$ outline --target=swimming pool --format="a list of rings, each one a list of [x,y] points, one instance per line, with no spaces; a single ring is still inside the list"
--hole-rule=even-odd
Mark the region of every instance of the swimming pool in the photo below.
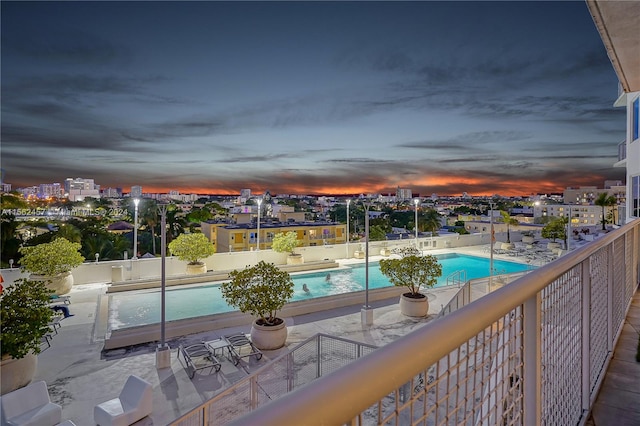
[[[227,305],[221,294],[219,284],[204,284],[186,288],[167,288],[166,293],[166,305],[165,318],[169,321],[234,311],[235,309]],[[364,290],[365,282],[365,267],[363,263],[337,270],[309,273],[291,274],[295,285],[294,301]],[[149,291],[131,294],[117,293],[109,296],[109,326],[112,330],[160,322],[160,302],[161,294],[159,288]],[[446,279],[451,273],[461,270],[466,270],[467,280],[489,276],[489,259],[452,253],[436,255],[443,268],[443,273],[435,287],[446,285]],[[387,278],[381,273],[377,262],[369,262],[369,289],[391,286]],[[500,273],[520,272],[530,269],[529,265],[499,260],[494,260],[494,269]],[[307,293],[302,290],[303,284],[307,285],[311,292]]]

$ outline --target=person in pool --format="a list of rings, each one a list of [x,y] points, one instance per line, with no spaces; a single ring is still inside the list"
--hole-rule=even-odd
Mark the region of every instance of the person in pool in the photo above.
[[[310,294],[310,291],[306,283],[303,283],[302,290],[303,288],[303,290],[306,294]]]
[[[326,276],[325,280],[326,282],[330,282],[331,280],[331,275],[329,272]]]

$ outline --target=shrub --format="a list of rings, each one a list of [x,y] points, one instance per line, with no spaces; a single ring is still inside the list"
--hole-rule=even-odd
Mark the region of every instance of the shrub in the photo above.
[[[81,244],[71,242],[63,238],[58,238],[50,242],[28,247],[23,247],[19,249],[23,256],[20,261],[21,265],[23,271],[28,271],[34,274],[48,276],[53,276],[70,271],[83,263],[85,259],[80,253]]]
[[[420,294],[420,286],[429,287],[433,287],[437,282],[437,278],[442,275],[442,267],[435,256],[429,255],[424,256],[418,255],[419,251],[414,248],[407,248],[395,252],[401,256],[399,259],[384,259],[380,260],[380,269],[383,274],[388,277],[391,283],[396,286],[403,286],[408,288],[409,292],[414,295]]]
[[[294,250],[299,244],[297,237],[297,233],[293,231],[285,232],[280,232],[274,236],[272,245],[272,249],[277,252],[287,252],[291,254],[295,254]]]
[[[249,313],[257,318],[260,325],[275,325],[279,323],[276,315],[278,310],[282,308],[294,294],[294,284],[288,272],[278,269],[274,264],[260,261],[257,265],[240,270],[234,270],[229,274],[232,281],[221,283],[221,289],[222,295],[229,305],[236,307],[242,312]]]
[[[0,299],[0,328],[0,346],[2,357],[9,356],[17,359],[22,358],[30,352],[36,354],[40,353],[40,340],[48,331],[48,325],[54,313],[49,307],[50,291],[45,287],[45,283],[40,281],[31,281],[24,279],[19,279],[11,286],[5,289]]]
[[[168,246],[172,254],[177,256],[180,260],[187,261],[191,266],[200,263],[200,259],[205,258],[215,253],[215,249],[204,234],[200,233],[193,233],[191,234],[181,234],[174,240],[170,242]]]

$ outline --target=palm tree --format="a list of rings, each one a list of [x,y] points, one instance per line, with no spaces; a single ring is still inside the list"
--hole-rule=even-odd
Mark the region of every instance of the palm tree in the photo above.
[[[440,214],[434,209],[427,209],[423,214],[419,215],[418,222],[419,228],[420,229],[421,227],[423,231],[428,231],[432,233],[432,235],[436,233],[441,227]]]
[[[159,222],[158,217],[158,211],[157,204],[154,200],[144,199],[144,202],[139,204],[139,217],[141,222],[145,224],[149,230],[151,234],[152,246],[152,251],[155,256],[156,252],[156,246],[155,229]]]
[[[602,231],[606,230],[606,223],[607,223],[605,211],[606,207],[611,207],[616,205],[617,201],[616,197],[612,195],[608,195],[607,193],[599,193],[598,197],[594,202],[595,205],[602,207]]]
[[[500,213],[503,219],[503,221],[507,226],[507,243],[510,244],[510,225],[514,225],[515,226],[519,224],[519,221],[515,218],[511,217],[509,213],[506,211],[500,210]]]

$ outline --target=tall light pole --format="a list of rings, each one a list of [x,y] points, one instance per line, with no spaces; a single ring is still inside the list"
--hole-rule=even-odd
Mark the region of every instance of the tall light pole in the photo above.
[[[571,233],[571,227],[572,213],[571,206],[569,206],[569,213],[568,226],[566,242],[566,249],[568,253],[570,249]]]
[[[365,209],[365,303],[361,311],[361,324],[367,326],[373,324],[373,312],[369,304],[369,235],[369,209],[370,205],[366,201],[364,205]]]
[[[257,246],[256,250],[259,251],[260,249],[260,230],[261,210],[262,198],[257,199],[258,206],[257,225]]]
[[[419,199],[415,198],[417,199],[414,199],[415,221],[414,223],[415,227],[415,240],[416,248],[418,248],[418,209]]]
[[[161,340],[156,351],[156,368],[166,368],[170,367],[171,363],[169,346],[165,343],[165,327],[166,319],[165,315],[166,275],[166,223],[167,204],[161,204],[157,206],[161,216]]]
[[[133,251],[134,251],[132,259],[137,259],[137,241],[138,219],[138,206],[140,201],[137,197],[133,200],[135,208],[134,209],[135,213],[134,214],[134,232]]]
[[[493,210],[495,203],[491,202],[490,203],[490,259],[490,264],[489,287],[489,291],[492,291],[492,287],[493,269],[494,271],[493,262],[493,258],[494,254],[493,250],[495,237],[494,237],[493,214]]]
[[[350,214],[349,216],[350,208],[350,204],[351,200],[349,198],[346,202],[346,254],[346,258],[349,258],[349,243],[350,237],[349,222]]]

